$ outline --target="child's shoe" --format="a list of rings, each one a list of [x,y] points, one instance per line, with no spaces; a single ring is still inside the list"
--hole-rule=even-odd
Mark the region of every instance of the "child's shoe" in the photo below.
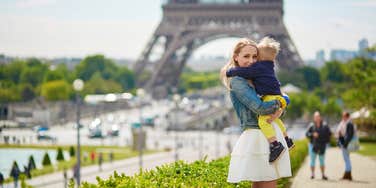
[[[280,142],[276,141],[274,141],[274,142],[270,144],[270,148],[269,161],[271,163],[277,160],[282,154],[285,150],[285,148]]]
[[[285,139],[285,140],[287,144],[288,149],[290,150],[294,148],[295,146],[295,145],[292,139],[286,136]]]

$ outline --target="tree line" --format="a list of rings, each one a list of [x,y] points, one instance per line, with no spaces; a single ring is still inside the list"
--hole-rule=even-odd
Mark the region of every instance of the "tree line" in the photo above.
[[[75,66],[73,70],[69,70],[65,64],[54,65],[49,62],[43,62],[36,58],[31,58],[24,60],[19,59],[7,64],[0,65],[0,102],[10,102],[29,101],[37,97],[41,96],[50,101],[59,100],[68,100],[74,98],[74,93],[72,85],[74,79],[79,78],[85,82],[85,86],[82,92],[83,95],[90,94],[103,94],[113,92],[129,91],[135,88],[135,81],[133,72],[127,68],[118,66],[111,60],[101,55],[92,55],[85,58],[77,65]]]
[[[49,101],[74,99],[74,92],[72,87],[73,79],[80,78],[86,83],[81,95],[92,94],[104,94],[114,92],[134,92],[136,88],[134,72],[125,67],[122,67],[117,65],[111,60],[102,55],[92,55],[85,58],[70,71],[65,64],[54,65],[48,62],[43,62],[36,58],[32,58],[24,60],[15,60],[8,64],[4,64],[0,65],[0,102],[4,103],[24,101],[29,101],[40,96]],[[326,116],[334,120],[338,120],[342,110],[358,110],[365,107],[371,111],[370,117],[362,122],[376,128],[376,113],[375,109],[376,105],[376,61],[364,58],[355,58],[345,63],[334,61],[326,62],[322,68],[318,69],[308,66],[304,66],[291,71],[282,70],[278,71],[278,77],[282,85],[290,83],[303,89],[303,92],[290,95],[292,102],[288,107],[286,115],[286,119],[295,119],[308,116],[316,110],[320,110]],[[220,85],[220,83],[218,71],[204,72],[196,72],[186,66],[179,80],[179,93],[190,92]]]
[[[296,69],[292,72],[280,71],[278,76],[282,83],[291,83],[303,89],[303,92],[290,95],[292,102],[287,111],[286,118],[295,119],[304,116],[310,116],[315,110],[319,110],[330,119],[338,121],[343,110],[353,111],[358,110],[364,107],[371,111],[368,118],[363,118],[360,124],[364,125],[368,123],[367,128],[376,129],[376,94],[376,61],[369,59],[358,57],[344,63],[334,61],[326,62],[324,66],[320,69],[316,69],[312,67],[307,66]]]

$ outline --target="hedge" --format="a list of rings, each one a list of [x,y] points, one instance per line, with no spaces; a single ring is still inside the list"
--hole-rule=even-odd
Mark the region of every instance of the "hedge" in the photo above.
[[[190,164],[180,161],[174,163],[163,165],[149,171],[144,171],[133,176],[127,176],[123,174],[119,174],[115,171],[113,175],[106,180],[97,177],[97,184],[93,184],[85,182],[82,185],[83,188],[94,188],[101,187],[105,188],[116,187],[120,188],[124,187],[250,187],[250,182],[245,181],[240,183],[234,184],[226,182],[230,157],[230,155],[222,158],[208,162],[206,162],[206,159],[196,161]],[[307,140],[301,140],[295,142],[296,145],[294,149],[290,151],[291,166],[293,174],[295,174],[304,160],[308,152]],[[278,187],[289,187],[289,178],[284,178],[279,180],[278,181]]]

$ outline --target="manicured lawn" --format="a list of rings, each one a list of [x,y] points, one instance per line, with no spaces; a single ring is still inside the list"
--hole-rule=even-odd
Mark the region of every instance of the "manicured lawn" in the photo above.
[[[130,147],[108,146],[81,146],[81,161],[82,166],[94,165],[98,165],[98,155],[100,152],[103,153],[103,158],[104,162],[110,162],[109,155],[112,151],[114,155],[114,160],[119,160],[128,158],[133,157],[138,155],[138,151],[133,151]],[[38,176],[54,172],[61,171],[65,169],[67,170],[71,170],[73,166],[76,162],[76,157],[74,156],[69,159],[69,160],[58,162],[55,169],[53,166],[46,166],[41,169],[36,169],[31,171],[32,177]],[[26,145],[6,145],[0,144],[0,148],[13,148],[44,149],[48,149],[57,150],[58,147],[60,147],[65,151],[69,151],[69,146],[48,146]],[[96,158],[93,163],[90,159],[90,154],[93,150],[96,154]],[[157,152],[152,150],[146,150],[143,154],[149,154]],[[13,178],[9,178],[4,181],[7,182],[11,182]],[[83,153],[87,153],[87,157],[85,160]]]
[[[376,160],[376,142],[362,142],[360,143],[361,147],[360,149],[357,153],[367,156],[369,156],[374,159]]]

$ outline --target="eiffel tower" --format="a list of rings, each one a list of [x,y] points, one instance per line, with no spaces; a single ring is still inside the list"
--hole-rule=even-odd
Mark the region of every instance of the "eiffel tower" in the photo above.
[[[133,68],[136,75],[138,75],[137,81],[137,85],[144,88],[155,98],[162,98],[167,96],[178,84],[179,77],[186,62],[194,50],[211,41],[223,38],[236,37],[240,38],[247,37],[257,41],[266,36],[270,36],[281,42],[281,50],[277,58],[278,64],[278,68],[289,70],[299,66],[303,63],[289,35],[283,22],[283,0],[174,0],[166,0],[162,6],[163,12],[163,18],[135,64]]]

